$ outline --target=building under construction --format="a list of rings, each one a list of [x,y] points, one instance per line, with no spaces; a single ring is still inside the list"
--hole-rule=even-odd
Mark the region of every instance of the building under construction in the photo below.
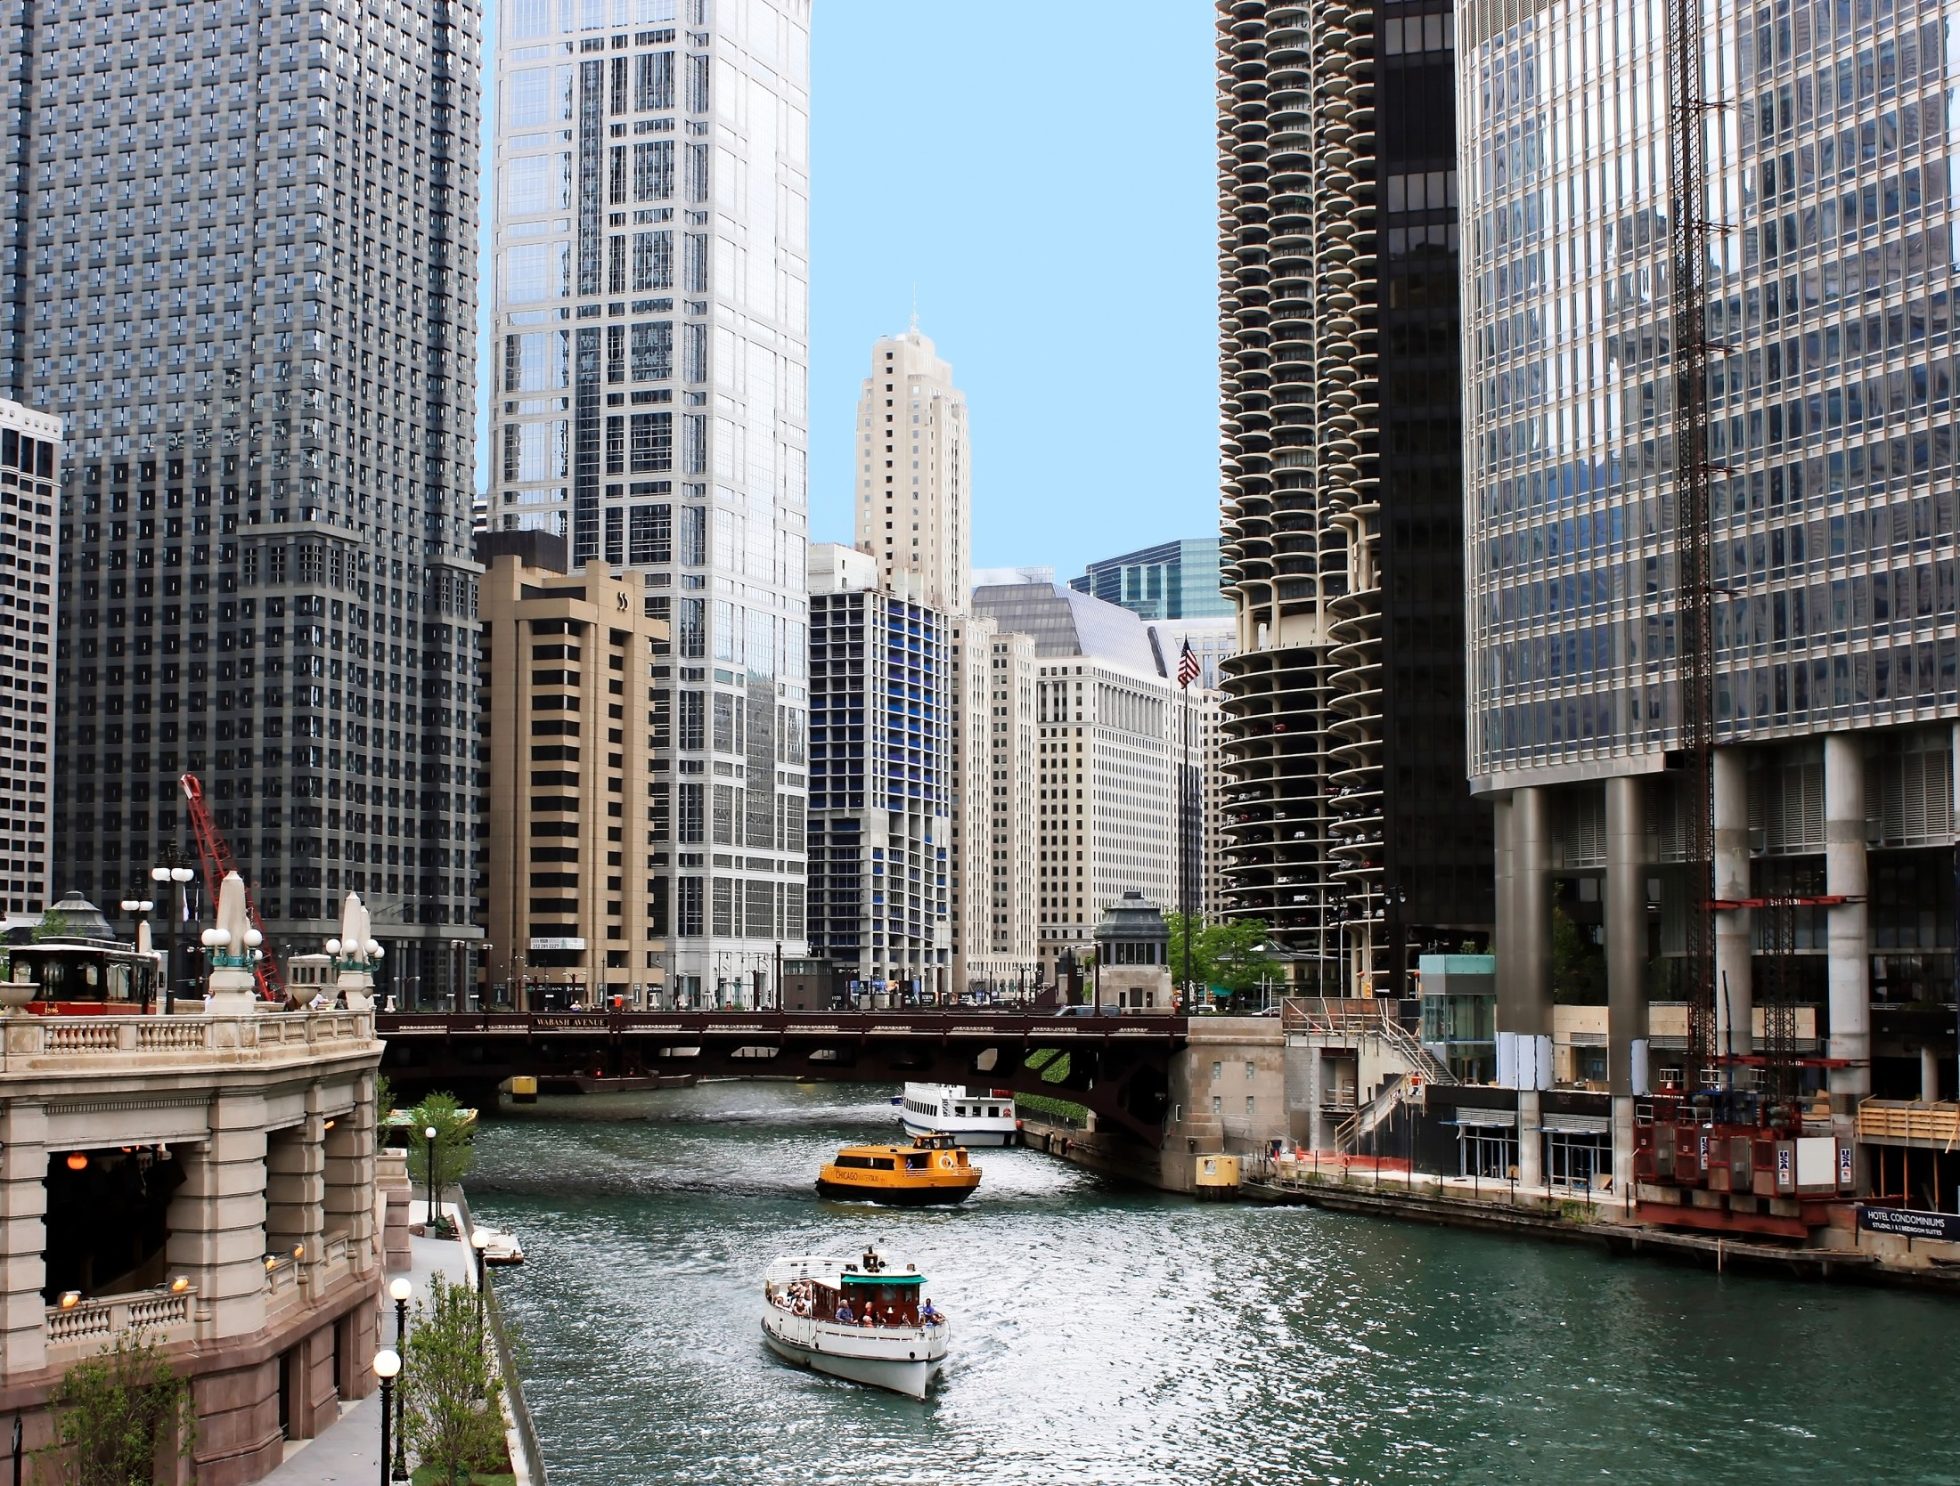
[[[1951,143],[1960,133],[1952,6],[1929,0],[1858,6],[1802,0],[1767,6],[1675,0],[1468,0],[1456,35],[1463,233],[1468,751],[1472,788],[1494,807],[1496,831],[1497,1082],[1518,1096],[1486,1119],[1526,1182],[1544,1177],[1545,1131],[1594,1093],[1614,1174],[1664,1221],[1786,1234],[1818,1214],[1754,1169],[1717,1176],[1707,1140],[1675,1143],[1678,1130],[1734,1128],[1740,1162],[1777,1161],[1776,1138],[1832,1142],[1832,1171],[1811,1164],[1812,1194],[1872,1193],[1951,1212],[1960,1175],[1952,1091],[1955,1016],[1956,488],[1952,329],[1957,288]],[[1553,1056],[1555,1007],[1603,1005],[1598,1063]]]

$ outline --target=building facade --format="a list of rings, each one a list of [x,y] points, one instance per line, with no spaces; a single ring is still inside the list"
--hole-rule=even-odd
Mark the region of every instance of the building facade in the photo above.
[[[1148,621],[1223,617],[1232,614],[1232,606],[1221,591],[1220,545],[1216,538],[1170,542],[1090,563],[1084,574],[1069,581],[1073,589],[1130,609]]]
[[[474,934],[470,838],[475,659],[467,517],[472,486],[480,11],[474,0],[407,0],[386,10],[306,0],[264,17],[229,8],[114,3],[71,23],[22,11],[0,22],[0,41],[31,83],[10,96],[12,138],[0,215],[0,393],[63,419],[54,858],[62,884],[112,901],[131,892],[163,854],[189,840],[177,778],[194,772],[255,893],[273,943],[312,943],[332,931],[334,904],[350,888],[372,900],[398,985],[441,975],[449,936]]]
[[[1125,892],[1137,891],[1158,904],[1177,904],[1185,880],[1187,852],[1203,840],[1202,823],[1189,817],[1203,797],[1181,777],[1185,711],[1205,705],[1202,690],[1181,691],[1174,681],[1175,654],[1167,669],[1146,625],[1132,612],[1051,582],[979,588],[974,595],[976,613],[993,621],[1001,634],[1024,636],[1034,656],[1034,937],[1042,984],[1053,984],[1060,955],[1068,949],[1081,961],[1092,951],[1095,926]],[[1204,731],[1194,720],[1190,730],[1194,744]],[[1202,863],[1188,877],[1202,883]]]
[[[881,339],[873,348],[871,373],[862,384],[857,427],[857,547],[877,560],[881,585],[890,587],[901,572],[917,574],[922,602],[954,616],[967,612],[971,578],[971,457],[965,396],[953,383],[952,370],[914,322],[905,334]]]
[[[39,914],[55,899],[51,878],[54,781],[55,626],[57,529],[62,431],[60,420],[10,402],[0,401],[0,820],[5,820],[6,850],[0,857],[0,918]]]
[[[1454,143],[1450,102],[1452,18],[1448,0],[1350,0],[1329,6],[1220,4],[1218,37],[1221,180],[1221,367],[1224,426],[1222,577],[1239,619],[1236,654],[1224,663],[1224,749],[1229,781],[1225,882],[1232,913],[1260,919],[1330,993],[1406,992],[1419,946],[1488,933],[1488,812],[1469,798],[1456,726],[1462,690],[1461,617],[1452,601],[1461,573]]]
[[[654,845],[652,933],[672,940],[676,991],[695,1002],[782,941],[795,951],[804,939],[807,455],[808,0],[638,0],[607,6],[503,0],[497,131],[500,172],[494,231],[497,295],[489,526],[554,530],[567,539],[575,568],[593,560],[645,573],[648,615],[672,624],[671,650],[655,667],[674,725],[653,763],[656,812],[679,824],[682,786],[732,788],[740,813],[721,849],[676,835]]]
[[[1630,1098],[1681,1069],[1682,1053],[1663,1046],[1649,996],[1681,995],[1693,917],[1711,895],[1719,1045],[1747,1055],[1764,1025],[1758,1001],[1821,1010],[1834,1133],[1867,1136],[1857,1111],[1865,1096],[1938,1095],[1932,1050],[1950,1045],[1954,946],[1952,869],[1956,679],[1952,312],[1956,288],[1951,148],[1960,130],[1952,6],[1921,0],[1878,6],[1705,7],[1699,56],[1705,178],[1672,179],[1666,6],[1537,5],[1527,23],[1512,5],[1465,4],[1458,59],[1463,174],[1470,774],[1497,817],[1498,1078],[1526,1090],[1548,1083],[1553,913],[1574,919],[1601,964],[1617,1120],[1630,1126]],[[1681,452],[1674,226],[1689,216],[1714,223],[1704,274],[1707,374],[1700,391],[1709,488],[1712,885],[1687,866],[1697,778],[1685,708],[1692,544]]]
[[[652,671],[668,640],[666,623],[646,616],[642,575],[630,570],[618,578],[601,562],[565,574],[563,540],[542,532],[485,533],[477,552],[487,566],[480,592],[483,740],[480,752],[485,939],[481,996],[519,1010],[620,1005],[634,1009],[668,1005],[668,945],[652,928],[653,873],[648,864],[662,828],[708,836],[710,814],[718,841],[733,835],[732,785],[682,782],[676,797],[682,820],[659,820],[647,742],[673,726]]]
[[[991,999],[1018,998],[1036,986],[1039,968],[1036,927],[1037,801],[1036,705],[1038,670],[1033,640],[972,614],[956,622],[955,671],[963,703],[955,742],[962,792],[955,800],[956,885],[955,904],[955,985],[961,993],[985,994]]]
[[[239,1486],[273,1472],[294,1440],[310,1439],[341,1417],[342,1406],[373,1393],[383,1261],[376,1219],[376,1073],[382,1052],[371,1011],[159,1017],[126,1002],[84,1016],[14,1014],[0,1092],[0,1188],[9,1216],[0,1245],[0,1286],[6,1301],[0,1358],[27,1451],[56,1448],[58,1411],[52,1404],[68,1371],[135,1331],[189,1384],[196,1436],[187,1443],[187,1479]],[[69,899],[78,963],[111,947],[108,926],[91,903]],[[64,937],[39,942],[43,957],[62,951]]]
[[[809,903],[811,952],[856,981],[859,995],[894,995],[906,1000],[943,1000],[952,986],[952,751],[949,733],[949,617],[914,597],[883,589],[870,556],[826,543],[810,547],[812,712],[810,740]],[[921,585],[909,575],[901,575],[903,588],[917,594]]]

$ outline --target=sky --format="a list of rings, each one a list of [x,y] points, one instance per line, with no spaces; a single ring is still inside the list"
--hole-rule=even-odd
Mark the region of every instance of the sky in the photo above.
[[[851,541],[855,404],[876,338],[904,330],[913,311],[968,397],[973,454],[974,566],[1048,565],[1065,581],[1091,560],[1172,539],[1217,535],[1216,194],[1211,6],[1195,0],[1068,0],[1027,8],[949,0],[816,0],[812,28],[809,504],[812,541]],[[486,470],[489,379],[483,374],[478,437]],[[482,264],[485,328],[494,285],[486,229]],[[496,5],[489,6],[486,64],[493,68]]]

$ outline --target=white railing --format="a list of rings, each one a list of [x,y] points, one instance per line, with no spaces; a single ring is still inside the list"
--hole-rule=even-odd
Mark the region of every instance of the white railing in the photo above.
[[[188,1334],[194,1318],[194,1291],[153,1290],[85,1299],[70,1307],[49,1307],[46,1311],[46,1337],[52,1361],[56,1352],[71,1356],[97,1351],[129,1331],[141,1328],[161,1342],[177,1341]]]
[[[113,1057],[124,1067],[127,1055],[141,1055],[150,1063],[210,1058],[227,1062],[286,1061],[350,1050],[375,1041],[373,1012],[326,1011],[290,1014],[151,1016],[35,1016],[21,1013],[0,1020],[0,1073],[50,1071],[83,1061]]]

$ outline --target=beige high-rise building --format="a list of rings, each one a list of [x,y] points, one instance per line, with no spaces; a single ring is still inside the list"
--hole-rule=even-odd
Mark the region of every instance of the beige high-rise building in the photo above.
[[[990,618],[967,616],[955,628],[954,682],[959,704],[955,733],[954,890],[955,987],[998,995],[1034,984],[1039,961],[1035,929],[1035,730],[1036,658],[1033,639],[1022,633],[1002,631]]]
[[[858,415],[858,471],[855,546],[877,559],[880,588],[897,592],[896,575],[917,574],[923,603],[944,613],[963,616],[970,608],[971,461],[965,396],[953,383],[952,370],[914,323],[904,334],[879,340],[873,348],[871,374],[863,383]]]
[[[487,860],[484,990],[520,1010],[621,1001],[630,1008],[664,1004],[668,943],[656,934],[668,879],[654,869],[655,848],[669,839],[704,841],[708,829],[706,784],[680,782],[672,821],[665,818],[650,788],[649,756],[659,756],[673,721],[653,680],[656,650],[668,637],[668,622],[647,617],[641,575],[631,570],[616,578],[600,561],[566,574],[563,540],[541,532],[486,533],[478,550],[488,565],[480,587],[484,789],[481,805]]]

